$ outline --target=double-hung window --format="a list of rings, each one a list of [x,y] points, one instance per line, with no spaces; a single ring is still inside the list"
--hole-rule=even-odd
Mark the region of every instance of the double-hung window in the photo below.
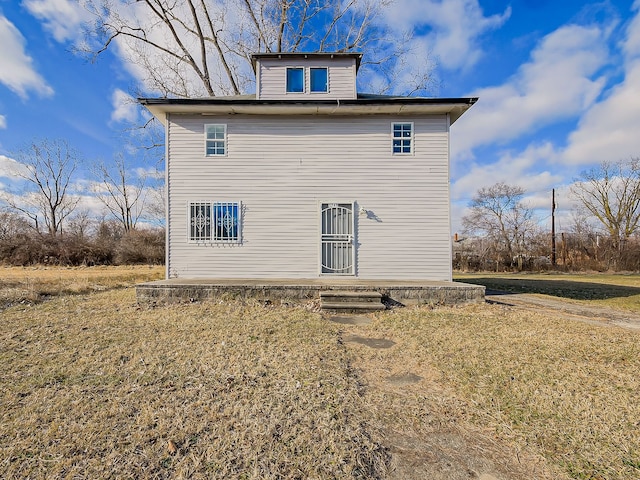
[[[286,87],[287,93],[304,93],[304,87],[305,83],[304,78],[304,68],[300,67],[293,68],[287,68]]]
[[[413,149],[414,127],[412,122],[403,122],[401,123],[392,123],[392,151],[394,155],[409,154],[413,154]]]
[[[189,202],[189,238],[190,242],[207,243],[215,242],[226,243],[239,243],[241,240],[240,232],[241,222],[241,204],[237,202]]]
[[[226,124],[205,124],[205,152],[206,156],[222,156],[226,155]]]

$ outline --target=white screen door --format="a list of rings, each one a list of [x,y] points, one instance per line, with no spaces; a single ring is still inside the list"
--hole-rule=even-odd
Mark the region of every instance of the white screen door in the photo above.
[[[353,236],[354,226],[353,203],[321,203],[321,274],[354,275],[354,242]]]

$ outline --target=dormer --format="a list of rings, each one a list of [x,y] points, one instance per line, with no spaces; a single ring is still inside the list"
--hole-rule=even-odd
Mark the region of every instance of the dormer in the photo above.
[[[361,62],[362,54],[356,53],[261,53],[252,55],[252,61],[256,75],[256,100],[293,100],[300,101],[329,100],[344,100],[357,98],[356,82],[356,74]]]

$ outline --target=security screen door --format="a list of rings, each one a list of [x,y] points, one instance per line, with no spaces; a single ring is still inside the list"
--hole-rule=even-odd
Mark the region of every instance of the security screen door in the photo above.
[[[321,274],[354,275],[354,240],[353,236],[354,226],[353,203],[321,203]]]

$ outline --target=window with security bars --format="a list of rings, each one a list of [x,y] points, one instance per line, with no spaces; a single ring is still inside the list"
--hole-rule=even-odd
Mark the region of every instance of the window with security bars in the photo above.
[[[413,154],[413,123],[392,123],[392,148],[393,154]]]
[[[195,242],[240,242],[240,225],[241,205],[236,202],[191,202],[189,205],[189,240]]]
[[[205,152],[206,156],[222,156],[226,155],[226,124],[205,124]]]

